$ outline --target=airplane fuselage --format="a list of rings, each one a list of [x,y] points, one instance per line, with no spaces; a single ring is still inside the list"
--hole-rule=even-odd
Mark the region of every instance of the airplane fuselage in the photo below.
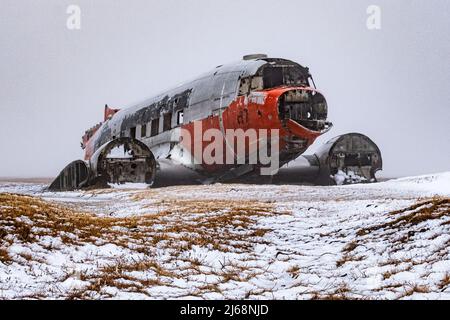
[[[117,112],[105,111],[105,120],[85,142],[85,160],[90,160],[93,154],[105,144],[114,139],[127,137],[141,141],[150,149],[157,161],[166,159],[206,174],[220,174],[234,168],[242,167],[242,164],[224,161],[212,164],[194,158],[195,145],[201,146],[201,154],[211,141],[204,140],[206,131],[213,129],[221,133],[221,141],[226,149],[237,155],[237,145],[226,139],[227,130],[239,130],[256,132],[257,140],[261,139],[258,133],[265,131],[278,130],[279,160],[282,165],[298,157],[322,134],[330,128],[331,123],[327,122],[327,105],[324,96],[314,88],[308,69],[294,62],[283,59],[275,59],[257,56],[257,57],[218,67],[194,80],[135,105]],[[254,151],[247,140],[245,147],[245,158],[249,158]],[[192,138],[188,143],[181,138],[183,129],[189,132]],[[262,165],[256,162],[250,169],[242,171],[247,173]]]

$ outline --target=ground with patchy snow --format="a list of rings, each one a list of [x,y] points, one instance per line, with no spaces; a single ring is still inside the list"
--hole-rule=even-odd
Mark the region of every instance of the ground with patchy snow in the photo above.
[[[450,172],[419,177],[399,179],[375,184],[334,187],[220,184],[205,186],[182,186],[151,189],[111,189],[56,193],[44,192],[42,184],[0,183],[0,298],[155,299],[197,298],[204,299],[338,299],[450,299]]]

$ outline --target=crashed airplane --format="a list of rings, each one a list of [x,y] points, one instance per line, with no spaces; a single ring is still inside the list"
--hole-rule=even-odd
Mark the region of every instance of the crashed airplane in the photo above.
[[[50,190],[61,191],[129,182],[156,184],[168,174],[172,183],[200,181],[204,183],[234,181],[255,181],[269,177],[269,181],[308,182],[324,185],[376,181],[375,173],[383,167],[380,150],[374,142],[362,134],[352,133],[339,136],[325,143],[314,155],[302,155],[319,136],[329,131],[332,125],[327,119],[328,107],[325,97],[317,89],[308,68],[289,60],[256,54],[245,56],[238,62],[219,66],[191,81],[128,108],[114,109],[105,106],[104,121],[86,131],[82,138],[82,147],[85,151],[85,159],[71,162],[49,186]],[[276,167],[267,174],[262,171],[273,164],[267,161],[268,157],[276,162]]]

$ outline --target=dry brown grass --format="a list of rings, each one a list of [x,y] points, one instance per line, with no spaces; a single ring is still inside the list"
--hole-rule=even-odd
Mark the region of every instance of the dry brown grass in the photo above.
[[[346,263],[352,261],[358,261],[362,259],[362,257],[357,258],[353,254],[352,256],[352,252],[358,245],[357,241],[352,241],[347,244],[346,244],[342,250],[343,254],[341,258],[336,261],[336,267],[340,267]]]
[[[287,271],[291,276],[291,277],[295,279],[299,277],[300,273],[300,269],[301,270],[299,266],[295,265],[293,266],[291,266]]]
[[[206,284],[198,288],[200,292],[211,292],[222,293],[222,291],[219,287],[219,284],[215,283],[211,283],[213,284]]]
[[[368,240],[363,237],[367,235],[379,230],[383,230],[383,237],[388,237],[391,244],[390,252],[395,252],[402,249],[403,245],[409,242],[416,233],[429,231],[426,227],[419,230],[414,230],[411,227],[425,221],[439,219],[443,217],[450,216],[450,198],[441,198],[435,197],[435,198],[420,202],[403,209],[390,212],[388,216],[395,216],[394,220],[365,228],[357,231],[357,237],[346,245],[342,250],[343,254],[341,258],[336,262],[336,266],[340,267],[346,263],[352,261],[359,261],[364,259],[364,256],[356,255],[352,253],[358,246]],[[392,275],[401,271],[392,270],[384,273],[384,279],[389,279]],[[388,261],[382,265],[394,264],[398,264],[398,261]],[[410,261],[414,264],[416,262]]]
[[[352,241],[350,242],[343,248],[343,252],[349,253],[355,249],[358,245],[356,241]]]
[[[332,292],[330,293],[313,292],[312,295],[311,300],[341,300],[356,299],[354,298],[349,298],[348,295],[351,291],[348,286],[347,284],[343,283]]]
[[[12,257],[8,255],[7,248],[15,242],[26,244],[39,242],[40,237],[47,236],[59,238],[66,246],[78,246],[87,243],[97,245],[112,244],[144,255],[144,259],[137,261],[126,261],[112,257],[110,265],[99,268],[94,274],[81,274],[80,279],[89,282],[87,286],[70,294],[69,298],[73,299],[94,297],[96,292],[107,296],[102,288],[113,287],[126,291],[147,294],[147,287],[165,285],[171,286],[169,280],[178,277],[176,272],[165,267],[163,262],[154,260],[155,249],[165,249],[172,257],[167,262],[179,259],[183,252],[195,246],[226,252],[241,253],[251,253],[255,244],[265,242],[262,238],[270,229],[258,227],[255,221],[259,217],[277,214],[271,204],[252,201],[217,201],[187,200],[165,200],[165,204],[159,212],[150,214],[121,218],[101,216],[60,205],[33,197],[13,194],[0,194],[0,262],[7,263],[16,260],[22,264],[31,261],[40,262],[38,258],[32,255],[23,254]],[[246,281],[255,275],[244,266],[229,263],[220,270],[213,272],[223,283],[230,281]],[[187,271],[191,275],[204,274],[200,270],[203,261],[193,258]],[[219,292],[218,287],[213,285],[206,285],[203,291]],[[129,275],[133,272],[142,272],[151,277],[139,278]],[[47,250],[57,250],[58,248],[41,246]]]
[[[365,256],[361,255],[357,256],[358,255],[353,255],[348,253],[344,253],[342,257],[336,261],[336,265],[337,267],[341,267],[343,265],[348,262],[354,262],[361,261],[365,259]]]
[[[8,253],[8,251],[2,248],[0,248],[0,262],[4,264],[9,264],[11,261],[11,259]]]
[[[254,227],[255,217],[273,214],[273,209],[269,204],[253,202],[223,202],[217,201],[213,203],[202,201],[175,201],[169,210],[163,210],[155,214],[144,215],[135,217],[117,218],[99,216],[83,212],[76,212],[72,209],[32,197],[10,194],[0,194],[0,203],[1,207],[0,234],[5,242],[5,235],[14,235],[19,241],[27,243],[33,242],[41,236],[48,235],[59,237],[65,244],[78,244],[82,242],[88,242],[97,243],[102,242],[115,244],[119,246],[129,247],[129,243],[143,241],[156,245],[163,243],[172,247],[176,247],[176,243],[184,243],[184,249],[188,249],[194,246],[211,246],[219,250],[227,251],[231,248],[242,250],[248,249],[248,237],[262,238],[270,229]],[[226,230],[233,232],[224,232]]]
[[[393,268],[383,273],[383,280],[386,280],[399,273],[409,271],[412,269],[413,265],[414,264],[409,264],[401,267],[399,267]]]
[[[84,281],[88,281],[90,283],[83,288],[74,290],[68,294],[67,299],[73,300],[76,299],[83,299],[95,297],[95,294],[101,293],[102,295],[106,295],[102,288],[109,287],[116,288],[123,291],[138,293],[149,296],[147,289],[154,286],[160,286],[169,285],[171,282],[163,277],[169,277],[176,278],[177,275],[165,269],[153,259],[145,259],[134,262],[130,262],[118,260],[114,264],[102,267],[94,274],[90,275],[82,274],[80,278]],[[138,271],[140,272],[147,271],[154,275],[151,277],[147,276],[142,278],[130,275],[132,271]]]
[[[439,198],[437,197],[432,199],[420,202],[404,209],[391,212],[390,215],[399,217],[391,221],[367,228],[359,230],[357,234],[358,236],[362,236],[377,230],[384,229],[397,229],[406,228],[409,226],[418,224],[425,221],[439,219],[445,216],[450,216],[450,198]]]
[[[380,268],[381,267],[390,265],[394,265],[395,266],[401,263],[402,261],[398,259],[388,258],[387,260],[379,263]]]
[[[450,284],[450,273],[446,273],[444,277],[441,281],[438,286],[440,288],[438,289],[445,290]]]
[[[412,284],[407,286],[404,288],[404,292],[402,292],[398,298],[399,299],[410,296],[416,293],[429,293],[430,291],[429,287],[422,285]]]

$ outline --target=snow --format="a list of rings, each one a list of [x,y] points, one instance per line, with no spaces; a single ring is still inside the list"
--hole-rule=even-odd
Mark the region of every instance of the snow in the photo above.
[[[324,187],[319,186],[218,184],[202,186],[179,186],[149,189],[147,185],[120,185],[110,189],[54,193],[46,191],[44,184],[0,183],[0,192],[29,195],[77,212],[87,212],[100,219],[118,219],[117,224],[90,239],[80,237],[80,232],[46,233],[46,227],[33,226],[34,219],[24,215],[15,220],[31,227],[31,231],[41,235],[29,243],[10,231],[0,242],[0,248],[8,253],[10,261],[0,260],[0,298],[23,298],[60,299],[71,297],[86,299],[224,299],[305,299],[338,297],[356,299],[450,299],[450,270],[450,219],[448,203],[450,192],[450,172],[397,179],[379,183]],[[10,211],[11,205],[0,202],[0,212]],[[430,217],[422,219],[433,206],[437,206]],[[410,206],[428,201],[417,208]]]
[[[450,172],[444,172],[444,173],[425,175],[414,177],[410,177],[397,179],[388,181],[381,184],[382,188],[383,186],[390,187],[412,191],[422,192],[427,195],[433,195],[450,196]]]
[[[124,145],[120,145],[116,147],[115,147],[108,153],[107,158],[130,158],[134,157],[130,154],[131,150],[125,151]]]
[[[331,177],[336,183],[336,185],[352,184],[365,182],[367,179],[358,175],[351,170],[350,170],[346,173],[341,170],[337,170],[339,171],[334,175],[331,175]]]
[[[143,183],[130,183],[116,184],[110,183],[108,184],[111,188],[118,189],[146,189],[150,187],[149,184]]]

